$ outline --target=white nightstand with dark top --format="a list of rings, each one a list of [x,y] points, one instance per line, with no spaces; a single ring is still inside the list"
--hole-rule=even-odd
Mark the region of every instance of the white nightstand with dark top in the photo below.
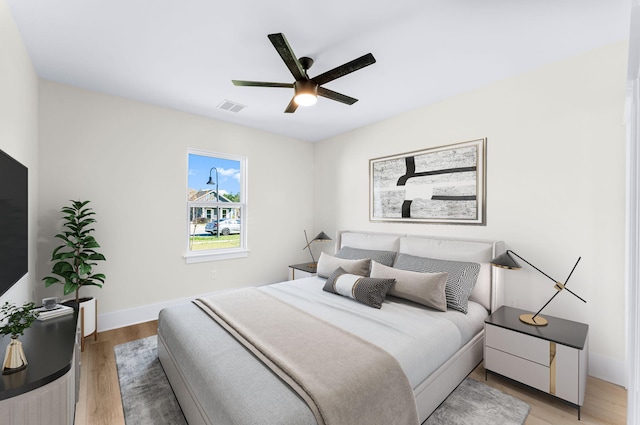
[[[528,311],[503,306],[488,317],[485,321],[484,365],[487,372],[504,376],[564,400],[578,409],[578,419],[580,419],[580,408],[584,402],[588,365],[588,339],[589,325],[545,315],[549,323],[545,326],[532,326],[519,321],[519,315]]]
[[[315,276],[317,275],[317,263],[312,263],[308,262],[304,263],[292,265],[289,266],[289,280],[293,280]]]

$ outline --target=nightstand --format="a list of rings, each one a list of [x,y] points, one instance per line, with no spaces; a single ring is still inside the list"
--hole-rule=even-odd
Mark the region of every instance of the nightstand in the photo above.
[[[316,276],[317,272],[317,263],[301,263],[303,264],[289,265],[289,280],[293,280],[298,279],[309,277]]]
[[[520,322],[519,315],[528,311],[503,306],[485,320],[484,362],[486,371],[504,376],[564,400],[578,409],[578,419],[580,419],[580,407],[584,402],[588,364],[588,325],[576,322],[545,315],[548,320],[548,326],[533,326]]]

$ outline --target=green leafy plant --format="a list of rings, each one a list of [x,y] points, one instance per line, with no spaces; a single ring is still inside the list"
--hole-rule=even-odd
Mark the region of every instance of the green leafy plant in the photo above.
[[[0,321],[4,323],[0,328],[0,334],[5,335],[11,335],[12,338],[16,338],[20,335],[23,335],[25,330],[29,328],[36,319],[38,315],[38,312],[34,310],[36,305],[32,302],[26,303],[21,307],[19,307],[6,301],[0,309],[0,314],[2,314]]]
[[[63,231],[54,237],[62,240],[64,244],[54,249],[51,260],[53,264],[52,273],[56,275],[43,278],[46,287],[58,283],[64,285],[64,294],[67,295],[75,291],[76,303],[80,302],[79,291],[82,286],[96,286],[101,288],[106,278],[103,273],[93,273],[93,267],[97,265],[96,261],[102,261],[106,260],[104,256],[96,251],[100,246],[91,234],[95,230],[90,226],[97,221],[93,217],[95,213],[92,208],[85,206],[91,201],[70,201],[72,205],[61,208],[61,212],[65,214]]]

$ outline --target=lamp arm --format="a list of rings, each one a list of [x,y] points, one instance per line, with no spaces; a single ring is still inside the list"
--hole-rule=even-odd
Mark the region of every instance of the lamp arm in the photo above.
[[[572,291],[567,288],[566,287],[567,284],[574,271],[581,259],[581,257],[579,257],[575,264],[566,280],[564,286],[565,284],[564,289],[565,289],[570,293],[585,303],[586,303],[586,300],[585,300],[576,294]]]
[[[574,296],[582,301],[582,302],[586,303],[586,300],[579,296],[577,294],[565,287],[564,289]]]
[[[313,264],[314,263],[316,263],[311,247],[312,246],[310,246],[313,241],[309,242],[308,239],[306,232],[304,229],[305,239],[307,243],[307,245],[302,249],[304,250],[308,248],[312,259]]]
[[[310,246],[309,247],[309,251],[312,259],[312,263],[316,263],[316,261],[314,257]]]
[[[533,321],[545,307],[558,295],[561,291],[558,290],[542,307],[538,310],[532,318]],[[570,293],[585,303],[586,303],[586,300],[585,300],[576,294],[571,291],[567,288],[563,288],[565,289]]]
[[[512,254],[519,258],[520,259],[539,272],[555,283],[558,281],[554,279],[550,276],[538,268],[516,253],[510,250],[506,250],[508,254]],[[575,270],[575,265],[574,268]]]
[[[567,288],[565,287],[573,273],[581,259],[581,257],[579,257],[572,269],[570,273],[565,282],[565,284],[560,287],[556,285],[557,292],[538,310],[532,318],[535,322],[535,319],[544,308],[560,293],[563,288],[586,304],[586,300],[585,300]],[[520,258],[528,264],[532,265],[522,258],[522,257],[518,256]],[[546,273],[540,272],[546,275],[544,276],[550,277],[545,274]],[[514,252],[513,254],[517,256]],[[540,271],[537,268],[535,269]]]
[[[557,291],[533,316],[532,319],[533,320],[535,321],[535,319],[544,308],[561,292],[559,291]]]
[[[302,230],[304,231],[305,239],[307,243],[305,247],[304,246],[302,250],[306,249],[310,246],[310,242],[308,240],[307,233],[306,235],[306,230]]]

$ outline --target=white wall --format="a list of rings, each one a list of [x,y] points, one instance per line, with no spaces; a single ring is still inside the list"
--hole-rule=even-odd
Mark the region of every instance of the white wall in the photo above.
[[[305,261],[303,229],[313,232],[313,148],[311,144],[227,123],[45,81],[40,82],[40,217],[38,278],[50,272],[48,257],[59,240],[53,238],[60,226],[59,209],[70,199],[89,199],[98,219],[95,236],[108,260],[97,267],[108,276],[103,289],[83,288],[81,294],[98,296],[100,312],[112,321],[99,323],[99,330],[112,325],[114,316],[132,313],[128,310],[227,288],[286,280],[288,265]],[[247,215],[249,258],[186,265],[183,256],[186,250],[187,148],[248,156],[248,211]],[[39,289],[42,295],[62,295],[62,286]],[[217,270],[217,279],[211,279],[211,270]]]
[[[37,114],[38,80],[6,0],[0,0],[0,149],[10,155],[28,168],[29,184],[29,216],[28,220],[29,232],[29,248],[28,273],[0,298],[0,304],[9,301],[20,305],[27,301],[33,301],[37,282],[35,271],[36,252],[37,216],[38,195]]]
[[[620,43],[551,65],[523,75],[320,142],[315,147],[315,227],[331,232],[343,229],[395,232],[504,240],[509,247],[558,280],[565,280],[578,256],[583,257],[568,286],[589,301],[586,305],[564,292],[544,311],[548,314],[588,323],[590,327],[590,373],[620,384],[624,383],[625,330],[624,305],[625,129],[623,119],[627,48],[626,43]],[[467,226],[393,223],[371,223],[368,219],[368,161],[372,158],[475,139],[487,137],[487,226]],[[526,268],[520,272],[509,271],[506,303],[528,310],[537,310],[554,293],[553,284],[537,272]]]

